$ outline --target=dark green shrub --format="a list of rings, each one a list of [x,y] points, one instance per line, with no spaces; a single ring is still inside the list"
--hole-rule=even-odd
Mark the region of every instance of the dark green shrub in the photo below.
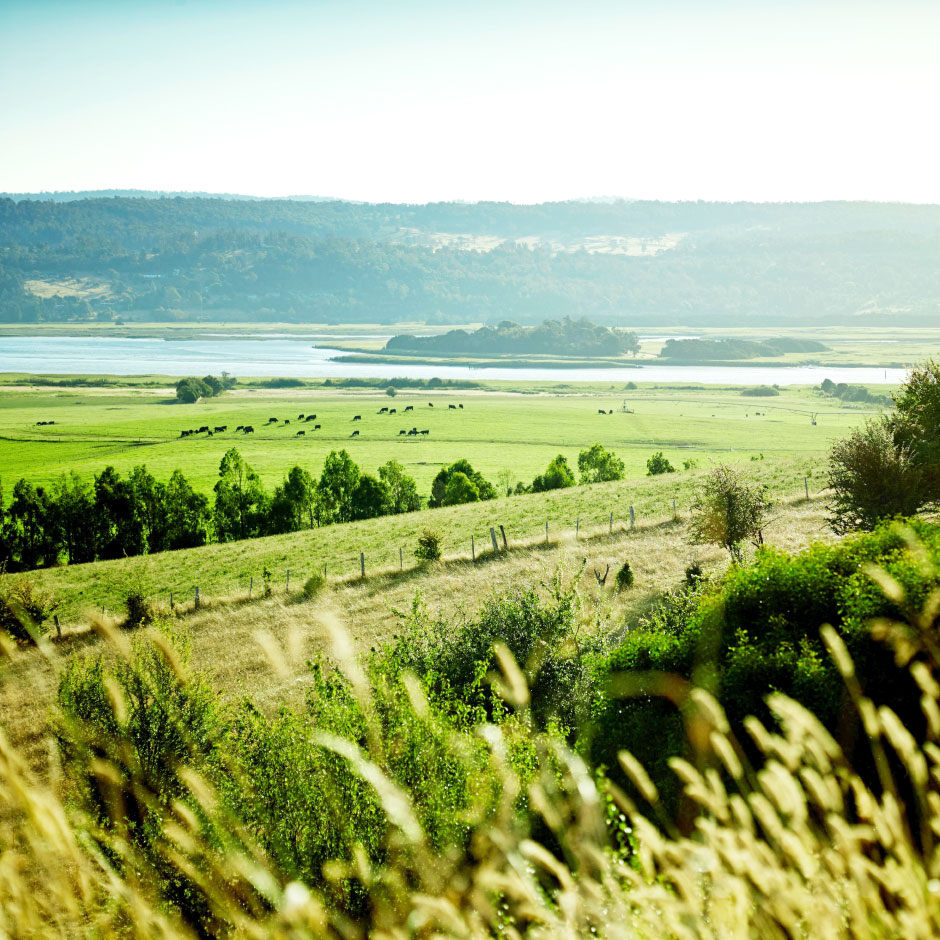
[[[430,529],[425,529],[418,539],[418,544],[413,555],[423,561],[431,561],[440,559],[442,554],[441,545],[441,538],[438,533]]]
[[[628,561],[625,561],[616,574],[616,582],[618,590],[622,591],[627,589],[633,585],[634,581],[634,575]]]
[[[385,394],[389,397],[396,397],[397,393],[397,389],[394,386],[390,385],[385,388]]]
[[[701,564],[694,562],[686,567],[684,574],[684,583],[690,587],[697,587],[705,576]]]
[[[647,475],[657,475],[675,472],[675,469],[661,451],[652,455],[647,461]]]
[[[122,626],[127,629],[139,628],[152,622],[154,615],[152,607],[142,590],[134,588],[125,595],[124,603],[126,616]]]
[[[48,622],[53,616],[60,603],[53,595],[37,587],[32,581],[25,577],[12,578],[5,576],[0,582],[0,629],[16,640],[32,644],[37,637],[45,633],[48,628]]]

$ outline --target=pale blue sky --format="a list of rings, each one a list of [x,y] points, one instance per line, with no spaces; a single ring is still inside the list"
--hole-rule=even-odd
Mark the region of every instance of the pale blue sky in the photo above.
[[[643,198],[784,200],[842,198],[940,202],[938,95],[940,91],[940,0],[841,0],[585,2],[297,2],[82,0],[0,0],[0,191],[118,188],[197,190],[273,195],[304,193],[377,201],[502,199],[521,202],[599,195]]]

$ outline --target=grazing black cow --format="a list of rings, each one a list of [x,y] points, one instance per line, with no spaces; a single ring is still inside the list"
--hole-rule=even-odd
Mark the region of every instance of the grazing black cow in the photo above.
[[[302,413],[297,416],[297,420],[304,420],[305,415]]]
[[[433,403],[431,402],[429,402],[428,405],[428,407],[434,407]]]
[[[412,428],[406,433],[410,436],[415,436],[419,433],[418,432],[415,428]]]
[[[404,435],[405,435],[408,433],[405,429],[401,429],[399,432],[399,436]]]
[[[180,433],[180,438],[183,438],[189,436],[189,432],[185,430],[181,430]]]
[[[270,424],[274,423],[278,423],[278,419],[275,417],[269,417],[267,423]]]
[[[285,426],[290,424],[290,419],[285,419],[283,423],[284,423]]]
[[[388,407],[383,407],[379,409],[378,414],[388,413]]]
[[[241,425],[236,427],[236,432],[241,431],[243,431],[244,427],[244,426]]]
[[[217,433],[221,433],[227,431],[227,426],[217,426],[215,427],[214,428],[214,432]]]
[[[458,406],[459,409],[463,409],[464,407],[464,406],[461,402]]]
[[[207,430],[207,436],[211,437],[212,435],[213,437],[213,433],[211,430]]]
[[[612,415],[614,413],[613,409],[610,409],[608,412],[609,415]]]
[[[452,404],[449,404],[448,406],[449,410],[456,410],[456,405]]]
[[[314,429],[314,430],[318,430],[321,429],[321,425],[319,424],[315,424]]]
[[[305,436],[305,431],[303,430],[301,430],[296,432],[296,436]]]
[[[359,436],[359,432],[358,430],[354,430],[351,435],[351,437],[354,437]]]
[[[247,434],[252,433],[254,433],[255,428],[254,430],[253,426],[248,425],[243,428],[243,433]]]
[[[354,421],[360,421],[361,419],[361,415],[356,415],[351,419]]]
[[[598,412],[598,414],[602,414],[602,415],[606,414],[606,411],[603,409],[599,409]]]
[[[420,434],[425,435],[429,435],[429,430],[422,430],[421,429]]]
[[[207,426],[202,426],[198,429],[199,433],[208,432],[209,432],[209,427]]]
[[[411,404],[404,409],[405,412],[413,411],[413,407]]]
[[[393,408],[391,409],[390,409],[388,413],[391,415],[391,414],[395,414],[397,411],[397,410]]]

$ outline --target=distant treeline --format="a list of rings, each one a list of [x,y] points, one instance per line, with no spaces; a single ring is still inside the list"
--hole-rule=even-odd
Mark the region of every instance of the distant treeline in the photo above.
[[[668,339],[660,353],[661,358],[692,360],[733,360],[766,357],[777,357],[789,353],[820,352],[825,351],[829,348],[821,342],[812,340],[782,337],[757,341],[733,338],[721,339]]]
[[[585,318],[576,320],[566,317],[561,320],[547,320],[539,326],[527,327],[509,320],[502,321],[495,327],[483,327],[474,331],[454,330],[439,335],[419,337],[405,334],[394,336],[386,344],[386,351],[392,353],[438,354],[460,356],[518,354],[542,354],[558,356],[612,356],[637,352],[638,340],[636,333],[615,330],[595,324]]]
[[[417,319],[437,323],[524,321],[586,316],[611,326],[628,323],[708,325],[779,320],[798,323],[934,322],[940,297],[940,207],[846,203],[784,205],[633,202],[598,204],[569,202],[527,206],[505,204],[361,205],[337,201],[323,202],[114,197],[62,202],[0,199],[0,322],[64,321],[126,317],[163,321],[186,319],[315,322],[392,322]],[[665,239],[675,247],[653,253],[586,250],[587,239]],[[26,283],[72,279],[87,278],[103,290],[39,297]],[[505,239],[491,251],[467,250],[441,243],[440,232]]]

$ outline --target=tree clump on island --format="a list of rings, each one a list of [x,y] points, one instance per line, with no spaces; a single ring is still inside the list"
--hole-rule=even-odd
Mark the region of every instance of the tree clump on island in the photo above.
[[[784,337],[756,341],[733,338],[705,339],[668,339],[660,352],[660,358],[684,360],[734,360],[756,358],[777,357],[790,353],[823,352],[829,348],[822,343],[814,340]]]
[[[178,381],[175,388],[177,400],[182,403],[194,403],[203,398],[216,397],[234,386],[238,380],[224,372],[221,378],[209,375],[202,378],[194,377],[187,377]]]
[[[385,346],[386,351],[392,353],[463,356],[490,355],[532,355],[536,354],[571,357],[609,357],[634,353],[639,349],[636,333],[600,326],[585,318],[574,320],[566,316],[563,320],[546,320],[540,326],[527,327],[509,320],[502,321],[495,327],[485,326],[473,331],[458,329],[434,336],[417,337],[404,334],[392,337]]]

